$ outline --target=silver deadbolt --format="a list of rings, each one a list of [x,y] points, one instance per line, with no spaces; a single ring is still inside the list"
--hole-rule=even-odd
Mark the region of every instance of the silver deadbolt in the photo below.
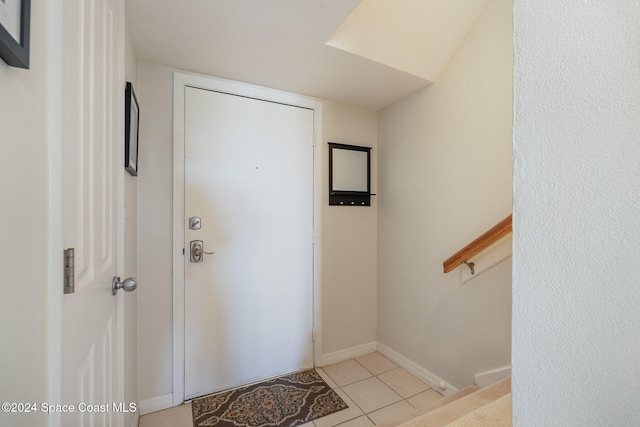
[[[197,230],[201,228],[201,219],[198,217],[193,216],[195,217],[189,217],[189,228],[192,230]]]
[[[212,255],[216,252],[205,252],[203,248],[203,241],[199,240],[194,240],[190,242],[190,262],[194,263],[198,263],[203,261],[203,255],[206,254]]]

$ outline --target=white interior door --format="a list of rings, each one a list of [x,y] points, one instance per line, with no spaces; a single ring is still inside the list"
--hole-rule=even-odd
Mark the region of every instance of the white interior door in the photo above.
[[[185,277],[185,398],[190,398],[313,366],[312,324],[313,320],[313,110],[195,88],[185,88]],[[193,239],[203,241],[205,251],[215,254],[204,254],[202,262],[190,262],[190,243]],[[199,229],[189,229],[189,217],[200,217]]]
[[[118,213],[122,209],[123,191],[121,184],[123,165],[124,80],[123,75],[123,4],[121,0],[71,0],[62,2],[62,50],[63,54],[61,115],[62,147],[62,237],[64,248],[75,248],[75,291],[62,297],[61,388],[61,404],[74,406],[74,412],[63,413],[61,424],[65,426],[122,426],[124,408],[117,407],[121,395],[118,377],[122,370],[120,354],[123,350],[122,324],[118,323],[118,307],[122,302],[122,291],[118,297],[113,296],[111,286],[112,278],[118,275],[118,248],[119,242]]]

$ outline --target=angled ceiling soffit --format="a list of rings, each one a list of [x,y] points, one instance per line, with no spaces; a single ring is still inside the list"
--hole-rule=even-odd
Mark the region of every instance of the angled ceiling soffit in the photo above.
[[[325,44],[408,73],[430,82],[435,82],[440,73],[488,4],[491,0],[363,0],[359,4]]]

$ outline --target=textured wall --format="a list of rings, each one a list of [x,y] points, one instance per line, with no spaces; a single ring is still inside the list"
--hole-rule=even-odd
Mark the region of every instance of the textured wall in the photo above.
[[[511,313],[511,264],[508,260],[468,283],[461,285],[459,269],[444,275],[441,262],[511,213],[512,69],[511,0],[493,0],[483,13],[434,84],[395,103],[379,112],[378,281],[378,319],[379,341],[457,387],[473,384],[475,374],[510,365]]]
[[[513,369],[514,426],[640,426],[640,243],[640,35],[640,3],[634,0],[598,1],[559,0],[523,0],[515,2],[514,143]]]

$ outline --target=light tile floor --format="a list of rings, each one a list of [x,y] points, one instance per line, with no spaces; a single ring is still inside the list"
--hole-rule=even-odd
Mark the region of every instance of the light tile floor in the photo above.
[[[317,369],[322,378],[334,389],[350,408],[335,413],[306,424],[301,427],[365,427],[390,422],[412,411],[429,405],[443,396],[385,357],[376,352],[354,359]],[[145,415],[140,418],[139,427],[192,427],[191,404],[181,406]]]

